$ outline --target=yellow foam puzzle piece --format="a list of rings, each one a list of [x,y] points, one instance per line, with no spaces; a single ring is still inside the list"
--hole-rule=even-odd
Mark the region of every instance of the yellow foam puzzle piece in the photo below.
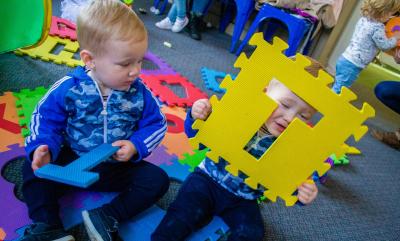
[[[75,67],[79,65],[83,65],[83,61],[73,58],[74,54],[78,51],[79,45],[77,41],[72,41],[69,39],[65,39],[55,36],[48,36],[46,40],[40,45],[38,47],[26,49],[19,49],[15,51],[15,54],[20,55],[26,54],[33,58],[39,58],[44,61],[51,61],[57,64],[65,64],[71,67]],[[61,44],[64,45],[64,49],[58,54],[51,53],[56,46]]]
[[[261,32],[252,36],[250,43],[258,47],[248,59],[242,52],[234,66],[242,69],[234,81],[227,75],[220,86],[227,89],[226,93],[219,101],[215,95],[210,98],[213,110],[206,121],[196,120],[192,127],[199,130],[196,136],[189,140],[195,149],[200,143],[212,149],[206,154],[210,159],[217,162],[220,156],[228,162],[226,170],[234,175],[238,175],[239,170],[249,177],[244,182],[255,189],[259,184],[266,188],[264,195],[272,201],[276,201],[278,196],[285,200],[286,206],[292,206],[298,198],[292,195],[300,184],[306,181],[316,170],[321,177],[331,166],[323,161],[334,152],[338,156],[343,155],[346,150],[344,142],[352,135],[357,142],[367,131],[367,127],[361,124],[368,118],[374,116],[374,109],[369,105],[365,103],[360,111],[348,102],[356,99],[356,95],[344,87],[340,95],[333,92],[328,86],[334,80],[326,72],[320,71],[318,77],[314,77],[303,68],[310,65],[310,61],[300,54],[296,54],[296,60],[289,59],[282,53],[288,45],[276,37],[272,46],[264,40]],[[258,159],[249,154],[244,148],[256,132],[268,118],[278,105],[264,93],[264,89],[272,78],[277,79],[308,103],[318,110],[323,116],[315,126],[311,127],[297,118],[293,121],[264,154]]]
[[[361,151],[355,147],[353,146],[348,146],[348,148],[346,152],[346,154],[350,154],[357,155],[361,154]]]

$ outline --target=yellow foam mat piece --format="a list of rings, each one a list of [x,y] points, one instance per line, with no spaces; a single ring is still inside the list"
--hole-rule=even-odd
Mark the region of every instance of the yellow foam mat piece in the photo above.
[[[326,72],[320,71],[318,77],[314,77],[304,69],[312,63],[302,55],[296,54],[296,60],[288,59],[282,52],[287,48],[287,44],[276,37],[272,46],[264,40],[261,32],[252,36],[250,43],[258,47],[248,59],[242,52],[234,66],[242,69],[234,81],[227,75],[220,86],[227,89],[227,93],[219,100],[213,95],[210,100],[213,110],[206,121],[196,120],[192,127],[199,130],[196,136],[190,139],[193,148],[197,148],[200,143],[212,149],[206,155],[214,161],[218,161],[219,156],[228,162],[226,170],[235,176],[240,171],[247,175],[246,184],[253,188],[261,185],[268,190],[263,194],[272,201],[276,201],[277,196],[285,200],[286,206],[292,206],[298,198],[292,195],[300,184],[306,181],[316,170],[321,177],[331,166],[323,161],[334,152],[338,156],[342,156],[348,148],[344,143],[352,134],[357,142],[367,131],[367,127],[361,124],[368,118],[374,116],[375,112],[371,106],[365,103],[360,111],[348,102],[356,99],[356,95],[345,87],[340,95],[335,94],[328,86],[334,80]],[[264,93],[264,89],[272,78],[277,79],[308,103],[318,110],[323,116],[315,126],[311,127],[297,118],[293,121],[265,153],[258,160],[243,149],[256,132],[268,118],[278,105]]]
[[[347,150],[346,150],[345,154],[350,154],[357,155],[361,154],[361,151],[355,147],[353,146],[346,146]]]
[[[74,54],[79,50],[79,45],[77,41],[73,41],[66,39],[60,38],[56,36],[48,36],[46,40],[39,46],[34,48],[26,49],[19,49],[15,51],[15,54],[20,55],[24,55],[24,54],[28,55],[33,58],[39,58],[44,61],[51,61],[57,64],[65,64],[71,67],[75,67],[79,65],[83,65],[83,61],[73,58]],[[57,55],[50,52],[58,45],[64,45],[64,49]]]

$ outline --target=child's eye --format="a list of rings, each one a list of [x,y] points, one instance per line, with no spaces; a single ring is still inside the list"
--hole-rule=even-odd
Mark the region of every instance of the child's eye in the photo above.
[[[121,64],[117,64],[123,67],[125,67],[129,66],[129,63],[119,63]]]
[[[285,103],[281,103],[281,105],[285,108],[289,108],[289,105]]]
[[[310,117],[308,115],[302,114],[301,113],[300,118],[305,120],[309,120]]]

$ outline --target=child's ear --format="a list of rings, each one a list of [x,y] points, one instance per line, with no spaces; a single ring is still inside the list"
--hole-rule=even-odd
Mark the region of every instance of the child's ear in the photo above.
[[[80,56],[82,61],[84,62],[85,66],[86,66],[90,69],[94,69],[95,67],[93,55],[90,51],[83,49],[85,50],[80,51]]]

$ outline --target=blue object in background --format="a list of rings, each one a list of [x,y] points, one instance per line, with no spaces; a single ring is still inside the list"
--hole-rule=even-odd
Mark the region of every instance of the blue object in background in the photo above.
[[[264,4],[257,15],[250,27],[245,37],[236,52],[237,57],[239,55],[254,33],[259,26],[260,23],[267,19],[274,19],[279,21],[285,24],[288,30],[288,41],[289,48],[285,52],[285,56],[294,56],[305,34],[306,30],[309,25],[307,21],[303,19],[294,16],[268,4]],[[277,25],[273,23],[272,30],[268,30],[267,35],[270,35],[276,29]],[[271,37],[266,35],[267,39]]]

